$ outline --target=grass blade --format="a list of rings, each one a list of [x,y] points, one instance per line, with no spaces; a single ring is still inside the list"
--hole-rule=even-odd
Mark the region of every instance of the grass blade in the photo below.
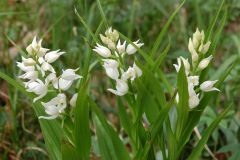
[[[204,132],[202,136],[202,137],[198,143],[196,147],[195,146],[192,152],[188,158],[189,160],[193,160],[198,159],[198,158],[200,155],[203,149],[205,144],[206,144],[208,140],[211,135],[211,134],[218,125],[220,122],[225,116],[231,108],[231,106],[227,108],[211,123],[211,124]]]

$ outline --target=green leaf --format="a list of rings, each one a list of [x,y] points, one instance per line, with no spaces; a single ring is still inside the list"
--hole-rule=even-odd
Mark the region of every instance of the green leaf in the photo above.
[[[90,150],[91,144],[91,136],[89,122],[89,106],[87,100],[87,90],[88,82],[84,82],[86,83],[82,85],[78,91],[78,95],[77,99],[76,106],[74,109],[74,115],[75,119],[74,124],[74,137],[75,141],[76,149],[78,153],[80,158],[79,159],[85,160],[89,159]]]
[[[95,113],[93,116],[94,123],[96,127],[96,131],[101,154],[104,160],[130,160],[130,158],[126,149],[123,143],[119,138],[119,137],[112,127],[110,126],[105,117],[96,105],[91,99],[88,99],[91,105],[91,110]]]
[[[174,94],[171,99],[163,109],[159,112],[157,118],[156,116],[156,120],[152,123],[150,127],[149,138],[145,143],[144,147],[142,152],[139,153],[137,159],[142,159],[146,160],[148,159],[148,155],[151,148],[156,139],[156,138],[159,133],[159,132],[163,132],[161,130],[163,127],[164,122],[167,117],[168,117],[168,113],[170,109],[173,105],[176,95],[177,92],[175,90]]]
[[[184,129],[188,119],[189,108],[188,99],[189,101],[188,85],[187,78],[185,72],[185,68],[183,63],[181,60],[181,65],[180,69],[178,73],[177,80],[178,93],[179,97],[179,102],[177,105],[177,112],[178,116],[177,117],[176,134],[177,141],[178,141],[182,134],[182,132]]]
[[[67,141],[63,141],[61,147],[62,156],[62,160],[75,160],[79,159],[78,154],[76,151],[76,149]]]
[[[109,24],[108,23],[105,15],[101,4],[100,1],[101,0],[95,0],[97,1],[97,5],[99,10],[104,23],[106,28],[110,27],[109,26]]]
[[[222,0],[221,3],[220,7],[219,7],[217,12],[215,16],[213,22],[212,20],[212,24],[209,26],[209,28],[207,32],[207,38],[205,39],[209,40],[211,37],[213,30],[214,26],[215,26],[218,19],[220,13],[222,9],[223,5],[225,2],[225,0]]]
[[[185,0],[182,1],[182,2],[176,9],[168,19],[167,23],[164,26],[162,30],[159,34],[156,40],[153,45],[153,49],[152,47],[150,54],[151,52],[151,57],[154,57],[156,55],[157,51],[159,48],[160,44],[161,44],[164,37],[167,32],[168,29],[170,25],[174,18],[181,8],[185,2]]]
[[[231,108],[231,106],[227,108],[212,122],[212,123],[204,132],[201,139],[200,140],[197,145],[192,151],[189,157],[187,158],[190,160],[194,160],[198,159],[198,158],[200,155],[204,147],[215,128],[217,127],[220,122],[225,116]]]

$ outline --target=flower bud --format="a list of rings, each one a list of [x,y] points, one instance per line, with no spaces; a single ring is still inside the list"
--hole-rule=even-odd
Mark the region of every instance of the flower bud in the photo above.
[[[101,56],[107,58],[111,56],[111,51],[107,48],[99,44],[96,44],[98,45],[94,48],[96,49],[92,49],[96,52]]]
[[[31,58],[24,58],[22,55],[22,61],[25,66],[32,66],[36,64],[36,62]]]
[[[195,49],[191,38],[189,38],[189,42],[188,47],[190,54],[191,52],[192,62],[195,63],[198,61],[198,54]]]
[[[209,41],[205,44],[201,44],[199,48],[199,52],[204,54],[207,53],[208,50],[210,46],[211,42]]]
[[[77,96],[78,98],[78,93],[75,93],[72,97],[69,103],[70,103],[71,106],[74,107],[76,106]]]
[[[77,68],[78,69],[73,70],[75,69],[68,69],[64,71],[64,69],[62,74],[61,77],[62,78],[66,80],[71,81],[81,78],[82,78],[79,74],[78,76],[75,72],[79,69]]]
[[[125,50],[126,46],[124,45],[126,45],[126,41],[124,41],[124,42],[121,46],[121,43],[119,39],[117,46],[117,50],[119,54],[122,54],[126,52]]]
[[[213,57],[212,55],[200,61],[199,65],[198,66],[198,70],[200,71],[206,68],[210,62]]]
[[[47,53],[45,56],[45,58],[46,62],[51,63],[57,60],[61,55],[65,53],[66,52],[59,52],[59,50],[55,50],[57,51],[52,51]]]
[[[137,48],[139,48],[145,44],[143,43],[137,43],[140,41],[138,40],[134,42],[133,43],[138,47],[136,48],[131,44],[128,45],[126,51],[127,54],[130,55],[134,54],[137,50]]]
[[[205,92],[214,91],[220,91],[220,90],[214,87],[213,88],[214,84],[218,81],[216,80],[214,81],[207,81],[203,82],[200,86],[200,89]]]

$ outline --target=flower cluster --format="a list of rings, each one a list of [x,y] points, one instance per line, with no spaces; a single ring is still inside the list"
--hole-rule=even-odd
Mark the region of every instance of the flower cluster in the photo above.
[[[117,30],[112,30],[111,26],[105,33],[105,36],[101,34],[100,35],[101,40],[103,44],[104,45],[97,44],[97,46],[93,50],[97,53],[102,57],[103,66],[106,72],[107,76],[116,81],[116,89],[108,89],[108,92],[109,91],[116,95],[121,96],[125,95],[128,91],[129,89],[128,85],[128,81],[130,78],[131,82],[133,82],[135,78],[139,77],[143,74],[140,68],[134,62],[132,66],[125,67],[124,62],[125,55],[131,55],[137,52],[137,47],[139,48],[144,45],[143,43],[139,43],[139,40],[132,42],[136,45],[128,44],[128,46],[124,40],[123,44],[119,38],[119,34]],[[128,68],[125,70],[123,69]]]
[[[69,89],[75,80],[80,79],[81,76],[74,73],[79,69],[69,69],[63,70],[61,75],[57,76],[56,72],[52,64],[54,62],[65,52],[60,52],[60,50],[53,51],[49,51],[49,49],[42,47],[42,40],[38,41],[36,40],[35,36],[32,42],[26,49],[29,56],[28,58],[22,57],[22,62],[17,62],[17,66],[25,73],[18,77],[25,80],[24,84],[27,91],[33,93],[38,96],[32,100],[35,102],[46,96],[49,90],[53,89],[57,92],[57,96],[53,98],[47,103],[41,102],[45,109],[45,111],[49,116],[41,116],[38,118],[52,119],[56,118],[63,112],[67,105],[67,100],[66,95],[62,92]],[[75,93],[69,102],[71,106],[75,106],[77,95]]]
[[[210,80],[203,82],[199,87],[199,76],[200,72],[206,68],[210,62],[213,57],[211,55],[208,57],[205,56],[209,49],[211,42],[209,41],[205,43],[204,44],[205,35],[203,31],[201,31],[201,32],[197,29],[192,38],[189,38],[189,42],[188,47],[189,51],[191,54],[191,66],[188,60],[180,56],[177,60],[178,64],[174,64],[174,66],[177,72],[180,70],[181,65],[183,63],[188,82],[189,103],[189,108],[193,108],[197,107],[200,101],[199,94],[200,91],[204,92],[215,91],[213,90],[219,91],[219,89],[215,88],[214,85],[217,81],[218,80],[210,81]],[[178,100],[178,95],[177,97],[177,102]]]

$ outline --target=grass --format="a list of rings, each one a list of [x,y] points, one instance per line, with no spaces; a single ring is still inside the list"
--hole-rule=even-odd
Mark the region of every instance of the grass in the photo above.
[[[162,150],[163,159],[183,159],[210,158],[209,154],[204,148],[205,142],[217,158],[222,157],[226,159],[239,159],[239,155],[232,145],[239,145],[240,140],[238,135],[240,127],[238,95],[240,90],[239,80],[240,62],[239,58],[240,52],[239,48],[240,38],[239,12],[240,4],[237,0],[223,1],[186,0],[185,2],[152,0],[148,1],[126,1],[98,0],[94,1],[82,0],[72,1],[56,0],[32,2],[19,1],[19,2],[3,0],[0,4],[0,94],[0,159],[70,159],[95,159],[99,158],[106,159],[153,159],[155,151]],[[59,49],[67,51],[54,66],[59,71],[63,68],[75,68],[80,67],[80,73],[84,78],[77,87],[69,91],[69,95],[77,91],[80,95],[77,101],[78,106],[73,113],[76,118],[73,122],[67,116],[62,129],[62,120],[46,121],[42,120],[38,121],[36,116],[44,114],[41,104],[31,104],[31,97],[20,84],[17,78],[19,72],[15,62],[20,60],[20,56],[26,54],[25,49],[35,34],[43,38],[44,46],[53,49]],[[135,61],[140,66],[144,73],[142,77],[134,83],[132,90],[139,94],[136,99],[131,95],[117,98],[105,90],[112,84],[107,79],[96,55],[92,50],[96,42],[100,42],[99,33],[104,33],[108,26],[112,26],[120,32],[120,37],[130,43],[140,38],[145,45],[135,55]],[[222,92],[206,94],[197,109],[188,111],[186,107],[186,79],[183,68],[176,74],[172,65],[178,56],[189,57],[187,49],[188,39],[197,27],[206,31],[206,35],[212,42],[209,54],[214,54],[214,61],[207,70],[201,74],[202,79],[219,79],[217,86]],[[173,120],[167,113],[176,105],[174,101],[176,92],[178,90],[182,105],[178,109],[178,113],[182,113],[176,129],[169,127]],[[198,142],[197,136],[191,131],[197,125],[203,138]],[[144,112],[150,125],[141,120]],[[212,114],[203,111],[210,108]],[[91,140],[97,138],[97,143]],[[168,147],[168,154],[164,149]]]

